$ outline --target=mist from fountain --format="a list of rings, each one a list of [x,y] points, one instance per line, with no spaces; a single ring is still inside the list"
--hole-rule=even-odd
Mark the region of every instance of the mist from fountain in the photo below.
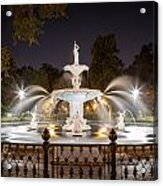
[[[44,98],[46,96],[40,95],[34,95],[36,96],[31,96],[27,98],[24,98],[26,99],[20,101],[13,107],[12,107],[11,111],[14,113],[20,113],[30,110],[32,110],[35,105],[39,100]]]
[[[132,85],[136,84],[133,82],[133,78],[132,78],[128,76],[121,76],[123,77],[119,77],[112,81],[105,90],[104,92],[105,94],[104,96],[109,99],[112,103],[117,109],[118,110],[122,111],[125,109],[129,109],[132,113],[136,113],[140,110],[141,110],[145,113],[149,112],[146,106],[143,102],[141,98],[139,97],[138,96],[136,100],[133,99],[133,94],[134,86]]]
[[[136,124],[136,120],[133,113],[128,109],[127,109],[124,111],[126,116],[127,111],[129,113],[134,123],[135,124]]]
[[[103,123],[106,123],[106,121],[110,121],[109,114],[107,107],[102,103],[100,101],[96,101],[95,99],[95,103],[97,104],[97,115],[99,120],[103,121]]]
[[[49,97],[49,92],[47,90],[40,86],[36,85],[29,85],[31,86],[27,86],[24,90],[23,88],[24,94],[24,98],[22,99],[19,98],[19,89],[14,92],[17,93],[17,94],[12,104],[13,105],[11,109],[11,112],[15,113],[19,113],[24,112],[30,110],[32,110],[37,103],[39,101],[47,97],[48,95]]]

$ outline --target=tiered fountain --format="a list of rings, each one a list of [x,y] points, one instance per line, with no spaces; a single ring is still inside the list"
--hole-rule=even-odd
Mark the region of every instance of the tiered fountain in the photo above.
[[[18,113],[31,110],[32,114],[32,119],[30,123],[27,127],[27,131],[36,132],[36,133],[40,131],[45,127],[51,127],[53,131],[56,124],[62,131],[70,136],[85,136],[85,131],[91,130],[92,134],[98,132],[102,133],[106,132],[107,133],[110,128],[115,127],[119,133],[126,135],[131,133],[125,133],[125,129],[134,131],[139,129],[134,124],[135,129],[130,129],[133,127],[125,127],[125,120],[126,112],[128,112],[135,124],[135,121],[132,113],[137,114],[139,110],[143,113],[147,113],[147,108],[139,95],[139,86],[134,84],[133,78],[125,76],[119,77],[115,79],[109,84],[104,92],[97,89],[81,88],[81,76],[83,72],[89,70],[88,66],[79,64],[79,47],[76,42],[74,42],[73,55],[74,57],[73,64],[67,65],[63,68],[66,73],[67,71],[71,73],[71,78],[72,88],[67,88],[54,90],[50,93],[42,87],[35,85],[31,85],[25,88],[24,90],[20,89],[17,91],[18,95],[21,90],[21,95],[17,97],[17,102],[12,111]],[[60,101],[68,102],[69,108],[68,117],[64,121],[64,125],[61,125],[60,121],[56,123],[56,121],[47,121],[47,118],[53,114],[55,109]],[[84,118],[84,104],[89,101],[93,101],[91,102],[96,105],[96,113],[98,117],[95,123],[92,121],[88,122],[86,118]],[[105,117],[105,120],[100,119],[101,115]],[[115,117],[117,111],[118,116],[116,119]],[[114,114],[115,115],[111,114],[113,109]],[[131,138],[132,134],[128,137]],[[91,128],[92,125],[95,128]],[[32,133],[28,134],[32,136]],[[145,130],[146,133],[146,127]]]
[[[63,130],[68,131],[69,131],[74,135],[83,135],[83,131],[86,131],[91,129],[91,127],[85,123],[87,123],[87,120],[83,117],[84,113],[84,103],[90,100],[92,100],[103,95],[103,94],[100,90],[88,89],[80,88],[81,84],[81,76],[82,72],[90,70],[88,66],[79,64],[79,46],[74,41],[74,47],[73,51],[74,57],[74,63],[71,65],[67,65],[64,67],[64,71],[68,71],[72,74],[72,78],[71,79],[73,88],[69,89],[55,90],[52,94],[55,100],[57,99],[65,101],[69,103],[69,116],[66,121],[66,125],[63,126]]]

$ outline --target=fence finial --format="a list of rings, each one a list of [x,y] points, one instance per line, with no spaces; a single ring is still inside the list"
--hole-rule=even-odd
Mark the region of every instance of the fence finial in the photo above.
[[[42,134],[42,136],[43,140],[47,142],[50,138],[51,137],[50,134],[49,130],[46,128],[45,128]]]
[[[117,139],[117,135],[115,130],[114,129],[113,127],[109,134],[109,140],[110,138],[111,142],[115,142]]]

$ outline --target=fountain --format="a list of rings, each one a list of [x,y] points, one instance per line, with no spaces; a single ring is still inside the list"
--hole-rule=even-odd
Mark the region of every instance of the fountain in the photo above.
[[[84,107],[84,103],[97,97],[102,96],[102,92],[98,90],[80,88],[81,84],[81,77],[82,72],[87,71],[89,70],[88,66],[79,64],[79,51],[78,51],[80,47],[74,41],[74,47],[73,51],[74,57],[74,63],[71,65],[66,65],[64,68],[65,71],[69,71],[72,75],[71,79],[73,88],[72,89],[68,89],[58,90],[57,93],[57,99],[65,101],[69,103],[69,116],[66,121],[66,124],[67,125],[63,126],[63,130],[70,131],[74,135],[82,135],[84,130],[85,131],[89,130],[92,128],[90,126],[86,124],[87,120],[83,117],[84,113],[83,109]],[[56,93],[56,91],[54,91],[54,96]]]
[[[111,128],[115,127],[119,131],[123,133],[126,127],[124,120],[127,112],[136,114],[140,110],[144,113],[148,111],[146,106],[140,98],[139,93],[140,88],[136,85],[136,89],[134,87],[133,78],[126,76],[119,77],[113,80],[108,86],[104,92],[97,89],[81,88],[81,76],[84,71],[88,71],[89,67],[85,65],[79,64],[79,52],[80,46],[74,41],[73,56],[74,56],[73,63],[64,67],[64,72],[71,72],[71,80],[72,88],[67,88],[54,90],[50,93],[42,87],[37,85],[33,85],[27,86],[23,91],[21,88],[21,96],[23,92],[23,99],[18,99],[17,104],[13,107],[12,111],[18,113],[31,110],[34,108],[31,121],[28,127],[29,128],[37,132],[41,131],[43,127],[49,126],[52,132],[55,128],[54,126],[58,126],[61,128],[62,134],[68,134],[68,136],[86,136],[88,131],[94,132],[99,131],[99,133],[107,133]],[[65,117],[63,123],[57,119],[57,121],[51,120],[52,121],[46,120],[48,117],[54,113],[54,109],[57,108],[58,104],[62,101],[66,103],[69,108],[68,111],[69,111],[66,120]],[[84,116],[84,104],[87,102],[92,102],[96,106],[96,110],[97,114],[99,120],[95,120],[95,124],[90,123]],[[119,110],[117,120],[115,119],[114,115],[117,110]],[[136,95],[134,90],[136,90]]]

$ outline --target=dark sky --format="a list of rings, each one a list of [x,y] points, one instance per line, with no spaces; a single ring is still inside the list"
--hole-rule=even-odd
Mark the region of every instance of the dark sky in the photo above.
[[[120,51],[119,56],[126,65],[132,62],[135,54],[139,53],[142,45],[153,41],[153,2],[134,2],[126,3],[113,3],[79,4],[68,4],[68,19],[60,19],[56,21],[47,23],[44,28],[44,34],[39,38],[40,46],[35,46],[29,47],[28,45],[20,43],[14,47],[13,45],[11,35],[11,17],[7,17],[4,11],[2,17],[2,45],[6,45],[12,48],[13,55],[16,61],[19,66],[26,65],[30,65],[36,67],[40,66],[41,63],[49,63],[54,65],[55,67],[62,68],[65,64],[72,63],[73,56],[72,52],[73,48],[73,42],[75,39],[81,48],[80,51],[80,63],[84,63],[89,65],[91,61],[91,48],[98,34],[104,35],[107,34],[112,33],[116,34],[117,44]],[[140,14],[140,8],[146,8],[146,14]]]

